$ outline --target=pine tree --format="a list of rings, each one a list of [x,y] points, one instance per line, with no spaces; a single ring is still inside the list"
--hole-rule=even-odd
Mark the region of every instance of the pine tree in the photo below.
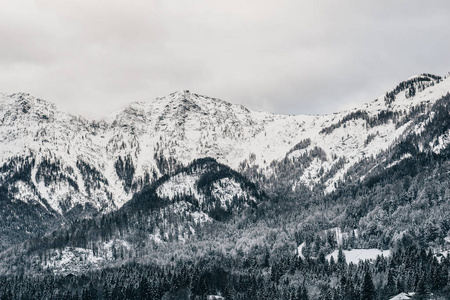
[[[11,300],[13,299],[13,295],[11,291],[11,290],[8,289],[3,295],[2,294],[1,300]]]
[[[400,293],[404,291],[404,285],[401,279],[399,278],[398,277],[396,285],[397,293]]]
[[[386,287],[385,286],[386,291],[386,295],[394,295],[396,292],[396,284],[393,271],[391,270],[393,269],[389,269],[388,272]]]
[[[425,281],[425,277],[426,276],[422,275],[419,280],[417,284],[416,291],[416,292],[419,297],[427,294],[427,290]]]
[[[301,300],[309,300],[309,298],[307,290],[305,286],[306,285],[303,285],[302,289],[302,293],[303,299]]]
[[[337,261],[338,265],[341,267],[346,264],[346,259],[344,254],[342,250],[342,248],[340,248],[338,252]]]
[[[141,299],[148,299],[150,296],[149,289],[149,285],[146,277],[144,276],[143,276],[139,285],[139,292]]]
[[[375,298],[375,288],[373,283],[371,274],[369,269],[366,269],[364,276],[362,285],[361,290],[361,300],[374,300]]]

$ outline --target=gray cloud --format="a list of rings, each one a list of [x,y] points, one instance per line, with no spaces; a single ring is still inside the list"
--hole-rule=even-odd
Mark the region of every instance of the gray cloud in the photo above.
[[[132,101],[150,100],[180,89],[187,89],[259,110],[294,114],[327,113],[350,107],[372,100],[399,82],[415,74],[426,72],[443,75],[450,70],[450,31],[450,3],[446,1],[333,1],[270,1],[266,0],[234,1],[212,1],[136,0],[96,1],[19,0],[1,2],[0,10],[0,91],[7,92],[25,91],[54,102],[72,112],[98,118]]]

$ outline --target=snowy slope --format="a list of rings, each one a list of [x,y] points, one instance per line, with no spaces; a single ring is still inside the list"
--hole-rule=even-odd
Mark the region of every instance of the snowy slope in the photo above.
[[[285,158],[286,154],[300,141],[310,138],[311,142],[307,148],[291,152],[287,157],[292,158],[300,155],[304,152],[319,147],[325,151],[327,157],[323,160],[315,159],[299,177],[299,182],[312,186],[320,181],[321,173],[326,173],[341,159],[347,162],[326,182],[327,192],[334,190],[334,183],[342,180],[346,170],[363,158],[375,156],[389,147],[408,129],[408,113],[421,104],[431,104],[449,91],[450,87],[449,79],[439,82],[432,78],[425,83],[422,91],[417,90],[414,97],[407,97],[406,92],[402,90],[395,95],[395,101],[388,103],[383,96],[359,108],[330,115],[314,116],[289,116],[250,111],[239,105],[232,105],[220,100],[182,91],[149,102],[135,103],[111,116],[113,130],[120,132],[126,131],[127,145],[138,144],[139,152],[132,147],[123,147],[121,155],[132,157],[136,167],[135,178],[143,178],[148,174],[163,174],[171,171],[170,167],[162,170],[155,162],[155,156],[171,158],[173,162],[186,165],[195,158],[204,157],[212,157],[233,168],[241,171],[250,166],[256,166],[266,174],[271,174],[270,164]],[[326,129],[341,122],[350,115],[363,111],[365,119],[355,117],[336,127],[331,134],[326,134]],[[367,120],[379,118],[390,114],[396,117],[375,126],[367,126]]]
[[[240,211],[250,206],[255,206],[267,197],[265,193],[257,189],[255,185],[240,174],[235,171],[211,158],[196,159],[188,166],[171,176],[166,176],[156,182],[154,186],[145,189],[141,192],[135,195],[122,209],[126,211],[142,210],[144,212],[176,203],[186,203],[188,208],[192,208],[200,214],[193,218],[223,220]],[[179,206],[180,210],[184,206]]]
[[[274,174],[273,164],[288,159],[298,163],[307,160],[291,184],[294,190],[299,183],[311,187],[323,182],[326,192],[333,191],[336,183],[344,179],[348,169],[365,158],[373,157],[386,150],[408,130],[421,131],[420,126],[410,128],[411,114],[428,114],[427,107],[450,91],[450,78],[443,79],[430,75],[421,75],[409,79],[379,98],[358,108],[329,115],[313,116],[309,115],[291,116],[250,111],[244,107],[186,91],[181,91],[149,101],[133,103],[109,116],[104,122],[94,122],[63,112],[50,103],[26,94],[0,95],[0,166],[0,184],[8,184],[12,199],[39,203],[55,213],[64,214],[77,206],[88,207],[98,211],[110,211],[119,208],[144,186],[167,174],[173,174],[197,158],[211,157],[222,163],[242,172],[252,167],[269,177]],[[234,190],[232,182],[221,182],[217,191],[225,201],[229,201],[229,191]],[[449,133],[439,138],[434,150],[438,151],[449,143]],[[293,147],[303,140],[310,140],[305,148]],[[19,169],[24,173],[20,180],[12,179]],[[184,188],[172,186],[163,193]],[[311,154],[318,149],[322,155],[318,157]]]
[[[357,264],[361,261],[369,260],[370,261],[374,261],[376,260],[378,256],[384,256],[385,258],[390,257],[391,253],[391,251],[390,250],[368,249],[353,249],[351,250],[343,250],[343,254],[345,255],[346,261],[348,263],[352,263]],[[337,261],[339,250],[334,250],[332,253],[326,256],[326,259],[329,260],[333,257],[334,261]]]
[[[173,201],[175,197],[186,196],[192,196],[197,201],[200,206],[204,205],[208,197],[220,203],[219,207],[225,210],[229,207],[232,207],[233,200],[236,198],[241,199],[245,199],[245,202],[250,202],[257,203],[258,199],[248,190],[242,187],[241,183],[234,178],[230,177],[221,178],[213,181],[208,188],[200,188],[199,186],[203,176],[205,176],[202,171],[191,174],[182,172],[172,177],[157,188],[156,193],[160,198],[167,198]]]
[[[105,178],[101,175],[105,169],[105,148],[99,140],[98,136],[104,128],[98,124],[63,112],[49,102],[22,93],[10,95],[0,95],[0,161],[3,166],[0,170],[0,184],[7,183],[14,197],[19,200],[34,201],[40,203],[53,212],[61,214],[79,204],[83,206],[87,204],[98,210],[117,208],[115,200],[110,197],[110,187]],[[20,178],[15,178],[17,174],[22,168],[24,172]],[[13,192],[16,188],[20,191]]]

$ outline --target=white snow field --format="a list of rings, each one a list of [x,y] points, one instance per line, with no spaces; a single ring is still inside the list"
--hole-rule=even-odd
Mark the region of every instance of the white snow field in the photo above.
[[[354,249],[350,250],[343,250],[346,260],[347,263],[352,263],[357,264],[361,261],[369,260],[370,261],[374,261],[379,256],[383,256],[386,258],[390,256],[391,255],[391,251],[390,250],[368,249]],[[329,262],[332,256],[334,260],[337,261],[338,254],[339,250],[335,250],[330,254],[326,256],[326,258]]]

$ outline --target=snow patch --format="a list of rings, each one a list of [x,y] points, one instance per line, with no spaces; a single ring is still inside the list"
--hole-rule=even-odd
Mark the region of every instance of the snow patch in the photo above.
[[[389,257],[391,255],[391,251],[390,250],[368,249],[354,249],[350,250],[343,250],[346,260],[347,263],[352,263],[357,264],[361,261],[369,260],[370,261],[374,261],[379,256]],[[334,250],[332,253],[326,256],[326,260],[330,260],[332,256],[334,260],[337,261],[339,250]]]
[[[407,300],[412,299],[412,298],[415,294],[416,293],[412,292],[407,293],[403,292],[389,299],[390,300]]]
[[[400,157],[401,158],[393,162],[386,166],[386,169],[388,169],[396,165],[402,161],[403,160],[411,157],[413,156],[409,153],[406,153],[404,154]]]
[[[247,198],[251,201],[256,202],[256,199],[252,196],[250,196],[242,189],[240,184],[233,180],[229,178],[223,178],[213,183],[212,188],[212,196],[218,199],[220,199],[222,208],[225,209],[227,208],[227,205],[230,205],[235,197],[242,198]]]
[[[297,250],[297,254],[298,254],[300,258],[305,259],[305,258],[302,252],[303,252],[303,248],[305,247],[306,243],[307,242],[304,242],[298,246]]]
[[[173,199],[177,196],[188,195],[195,197],[200,202],[204,200],[204,196],[197,191],[196,185],[200,177],[199,175],[188,175],[184,173],[180,173],[172,177],[157,188],[156,192],[159,197]]]
[[[45,269],[52,269],[54,273],[59,274],[80,273],[99,268],[104,260],[103,258],[94,255],[92,250],[82,248],[74,247],[66,247],[61,250],[56,249],[49,253],[42,263],[42,267]]]

